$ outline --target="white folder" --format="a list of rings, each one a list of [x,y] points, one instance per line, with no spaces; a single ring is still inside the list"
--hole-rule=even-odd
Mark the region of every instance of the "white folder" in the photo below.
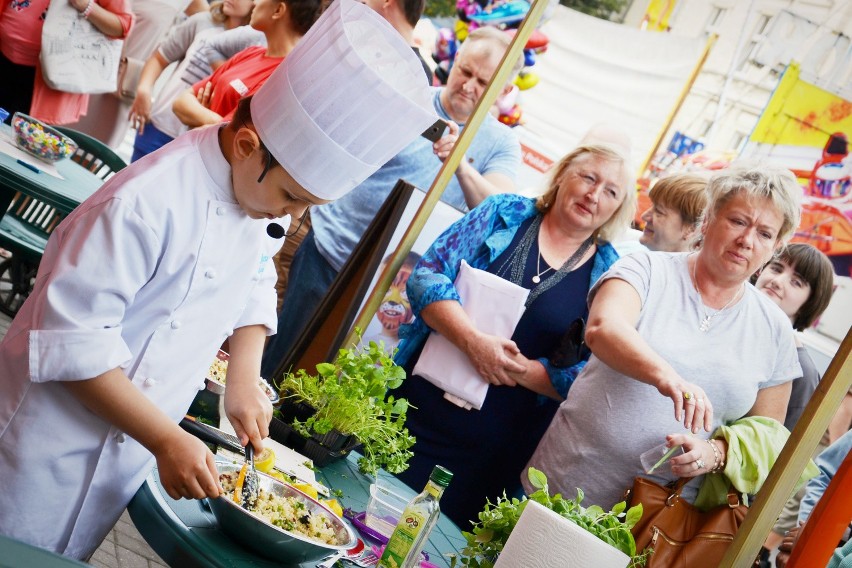
[[[455,283],[463,309],[479,331],[511,339],[518,322],[525,311],[525,303],[530,291],[498,276],[469,266],[463,259]],[[480,410],[487,394],[489,383],[480,376],[466,355],[443,336],[433,331],[429,336],[413,371],[438,387],[445,390],[445,398],[463,408]]]

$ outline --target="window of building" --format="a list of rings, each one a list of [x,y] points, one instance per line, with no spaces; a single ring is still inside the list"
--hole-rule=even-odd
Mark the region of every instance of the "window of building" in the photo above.
[[[719,29],[724,20],[727,10],[728,9],[718,6],[712,6],[709,17],[704,30],[708,33],[718,32]]]
[[[733,149],[738,153],[741,153],[748,140],[749,134],[741,131],[737,131],[732,138],[732,142],[730,146]]]

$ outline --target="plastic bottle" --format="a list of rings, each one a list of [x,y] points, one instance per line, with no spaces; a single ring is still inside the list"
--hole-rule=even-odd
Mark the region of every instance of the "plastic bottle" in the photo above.
[[[414,568],[420,565],[420,553],[439,517],[439,500],[454,474],[444,468],[436,465],[424,490],[407,504],[398,522],[378,563],[376,568]]]

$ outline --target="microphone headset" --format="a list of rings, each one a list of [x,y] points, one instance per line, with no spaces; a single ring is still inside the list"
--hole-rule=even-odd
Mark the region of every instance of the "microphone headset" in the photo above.
[[[274,222],[267,225],[266,233],[272,238],[277,239],[292,236],[298,232],[308,214],[308,210],[306,210],[302,216],[296,229],[288,233],[280,224]]]

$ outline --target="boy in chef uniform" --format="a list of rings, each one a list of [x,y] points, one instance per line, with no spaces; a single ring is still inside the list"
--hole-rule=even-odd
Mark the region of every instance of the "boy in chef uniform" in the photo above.
[[[87,559],[102,541],[156,462],[164,488],[172,498],[202,498],[221,494],[214,458],[204,444],[178,427],[219,347],[227,337],[231,354],[224,408],[241,441],[261,450],[271,416],[271,404],[257,384],[264,339],[276,329],[275,271],[271,259],[280,247],[284,231],[269,220],[299,219],[310,205],[328,202],[351,190],[435,121],[419,61],[398,34],[376,12],[352,0],[337,0],[257,94],[243,104],[233,123],[192,131],[117,174],[65,219],[49,239],[32,293],[13,322],[0,347],[0,533],[77,559]]]

